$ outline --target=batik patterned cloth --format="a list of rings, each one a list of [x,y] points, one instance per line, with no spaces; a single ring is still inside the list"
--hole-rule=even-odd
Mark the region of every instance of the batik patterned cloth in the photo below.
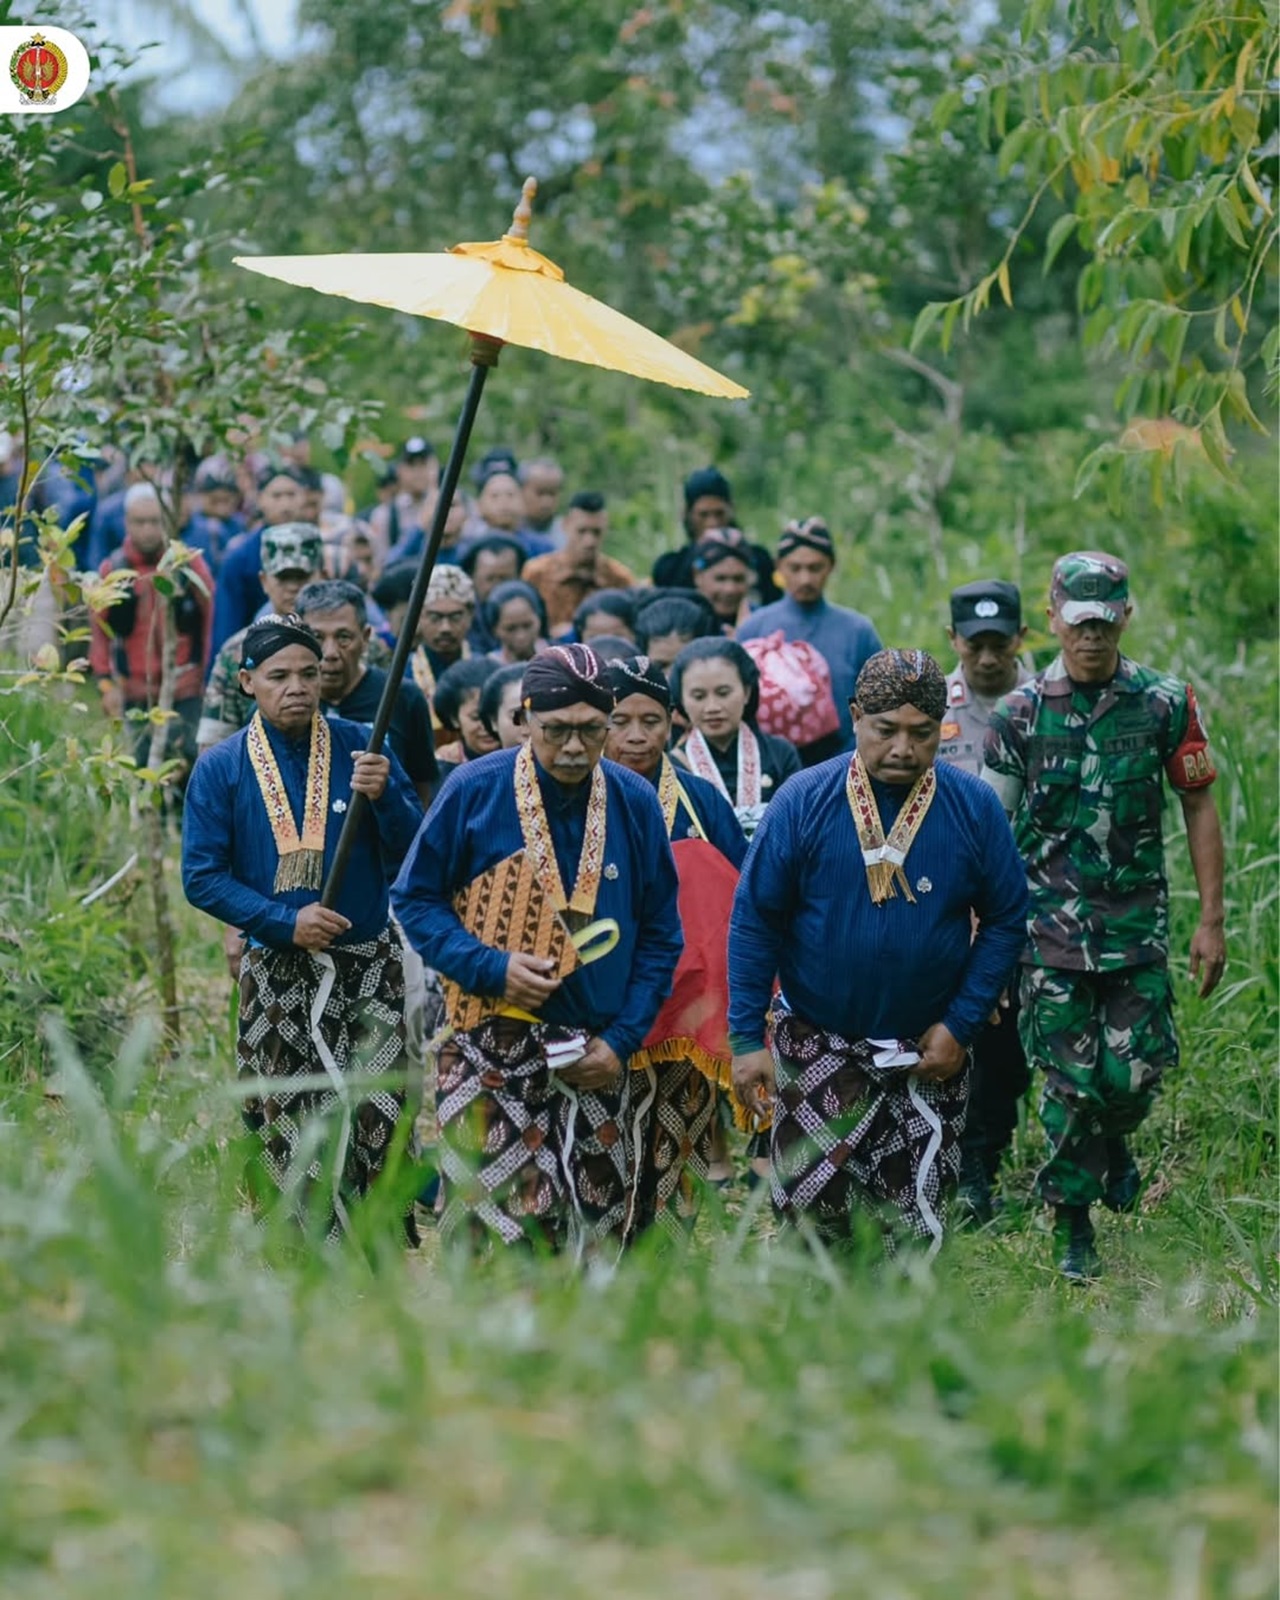
[[[906,1074],[901,1066],[877,1067],[877,1046],[870,1040],[852,1041],[810,1025],[779,1005],[774,1010],[773,1050],[778,1073],[772,1139],[772,1190],[775,1207],[789,1219],[807,1218],[827,1242],[841,1243],[853,1236],[859,1211],[879,1221],[890,1254],[901,1239],[929,1242],[931,1254],[942,1241],[946,1193],[957,1181],[968,1091],[969,1065],[946,1083],[930,1083]],[[900,1052],[917,1052],[916,1041],[896,1041]]]
[[[672,1239],[685,1239],[696,1220],[698,1202],[695,1181],[708,1181],[710,1153],[715,1124],[716,1086],[691,1059],[662,1061],[651,1068],[656,1077],[655,1098],[640,1143],[636,1189],[635,1227],[638,1233],[656,1224]],[[641,1080],[633,1086],[633,1101],[647,1092],[641,1073],[635,1076]]]
[[[551,1248],[583,1250],[607,1238],[622,1246],[633,1222],[637,1133],[650,1097],[643,1086],[638,1106],[633,1101],[632,1073],[622,1072],[617,1092],[574,1090],[547,1067],[547,1043],[567,1037],[568,1029],[506,1017],[490,1017],[474,1028],[454,1033],[441,1047],[438,1063],[437,1110],[445,1204],[440,1230],[447,1237],[466,1227],[477,1244],[487,1236],[506,1244],[539,1241]]]
[[[245,1101],[243,1119],[262,1141],[262,1167],[272,1186],[289,1200],[300,1218],[309,1214],[315,1184],[322,1181],[328,1161],[333,1161],[337,1179],[327,1222],[328,1237],[340,1237],[349,1205],[367,1192],[382,1169],[405,1098],[403,1087],[365,1090],[363,1099],[349,1101],[340,1090],[342,1076],[402,1075],[406,1068],[403,967],[399,941],[390,929],[382,937],[322,953],[250,946],[242,960],[237,1060],[241,1079],[273,1079],[271,1092]],[[303,1170],[294,1170],[309,1121],[316,1117],[332,1118],[342,1160],[336,1162],[325,1145],[311,1152]],[[290,1079],[330,1076],[332,1088],[293,1090]]]

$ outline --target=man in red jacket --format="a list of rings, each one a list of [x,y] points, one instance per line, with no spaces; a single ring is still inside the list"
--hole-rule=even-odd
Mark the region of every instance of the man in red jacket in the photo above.
[[[178,719],[170,729],[167,753],[194,762],[204,675],[209,652],[213,580],[204,558],[195,552],[187,564],[167,575],[174,591],[167,599],[157,591],[154,580],[168,542],[164,515],[157,493],[149,483],[137,483],[127,491],[125,499],[125,538],[122,547],[100,565],[102,577],[121,570],[131,572],[131,581],[119,600],[102,613],[93,612],[89,664],[99,687],[105,714],[116,719],[131,711],[147,712],[159,703],[163,652],[163,605],[170,606],[177,650],[174,707]],[[136,759],[145,762],[151,735],[150,724],[140,723],[135,748]]]

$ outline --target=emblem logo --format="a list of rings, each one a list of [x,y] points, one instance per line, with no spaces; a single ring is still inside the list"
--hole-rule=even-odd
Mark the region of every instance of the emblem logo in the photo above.
[[[1076,598],[1084,600],[1102,599],[1106,580],[1101,575],[1094,573],[1085,573],[1077,578],[1073,587]]]
[[[926,894],[932,891],[933,886],[931,880],[926,876],[922,876],[917,881],[915,886],[918,893]]]
[[[347,803],[344,799],[340,798],[334,800],[332,807],[333,812],[339,814],[345,813],[348,808]]]
[[[604,869],[603,875],[607,880],[612,881],[617,880],[619,876],[619,868],[613,863],[608,863]]]
[[[38,31],[20,44],[10,57],[10,79],[17,89],[22,105],[56,105],[56,95],[66,82],[68,75],[68,63],[65,53]]]
[[[997,602],[987,597],[978,601],[974,608],[975,616],[986,619],[997,616],[999,612],[999,607]]]

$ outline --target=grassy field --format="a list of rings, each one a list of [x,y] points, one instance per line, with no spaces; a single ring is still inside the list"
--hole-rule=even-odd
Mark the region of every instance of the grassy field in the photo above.
[[[213,926],[183,915],[187,1045],[162,1068],[147,1028],[147,917],[141,890],[79,909],[77,897],[121,863],[123,815],[76,778],[44,779],[61,757],[46,715],[9,715],[0,745],[0,1247],[0,1594],[31,1600],[273,1600],[278,1597],[756,1597],[784,1600],[966,1596],[1041,1600],[1251,1600],[1277,1594],[1276,927],[1275,751],[1268,671],[1219,672],[1206,697],[1223,774],[1231,966],[1221,993],[1203,1004],[1178,980],[1184,1061],[1137,1144],[1152,1179],[1139,1217],[1100,1229],[1108,1277],[1087,1292],[1057,1282],[1042,1214],[1029,1203],[1036,1125],[1019,1137],[1002,1227],[953,1241],[929,1276],[842,1271],[782,1238],[740,1199],[702,1221],[692,1250],[677,1258],[638,1253],[610,1280],[510,1260],[465,1269],[435,1249],[299,1257],[250,1224],[240,1204],[226,993]],[[1184,846],[1173,829],[1176,945],[1182,963],[1195,909]],[[57,1011],[69,1031],[39,1034],[38,1017]]]

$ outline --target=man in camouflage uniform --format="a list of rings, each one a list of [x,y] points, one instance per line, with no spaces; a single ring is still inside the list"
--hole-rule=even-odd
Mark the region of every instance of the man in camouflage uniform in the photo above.
[[[982,770],[984,743],[991,716],[1000,697],[1025,683],[1031,677],[1020,658],[1027,632],[1022,620],[1020,590],[1013,584],[998,580],[979,580],[953,590],[950,600],[950,640],[959,661],[946,680],[947,708],[936,758],[979,776]],[[989,1022],[974,1039],[969,1104],[961,1148],[960,1182],[957,1197],[957,1219],[961,1225],[985,1225],[993,1216],[992,1188],[1017,1123],[1019,1101],[1030,1085],[1030,1075],[1017,1027],[1016,982],[1002,1000],[997,1021]]]
[[[1141,1183],[1125,1140],[1147,1115],[1164,1069],[1178,1061],[1168,961],[1168,898],[1161,827],[1162,771],[1181,802],[1202,912],[1190,949],[1190,976],[1201,975],[1200,994],[1210,994],[1225,970],[1222,836],[1210,789],[1215,775],[1192,687],[1123,657],[1119,642],[1131,615],[1127,567],[1113,555],[1085,550],[1061,557],[1053,569],[1048,616],[1062,651],[1050,666],[996,707],[986,739],[984,776],[1002,798],[1026,864],[1031,896],[1028,945],[1023,957],[1020,1030],[1028,1058],[1046,1074],[1041,1114],[1051,1152],[1038,1180],[1043,1199],[1054,1205],[1061,1271],[1072,1281],[1092,1280],[1100,1270],[1088,1208],[1098,1199],[1115,1211],[1134,1208]]]
[[[257,616],[288,616],[295,611],[298,594],[305,584],[324,575],[324,544],[320,529],[312,523],[290,522],[268,527],[262,532],[260,581],[268,600]],[[232,736],[250,722],[256,708],[254,700],[242,692],[239,683],[244,628],[231,636],[217,653],[207,684],[197,734],[200,752]]]

